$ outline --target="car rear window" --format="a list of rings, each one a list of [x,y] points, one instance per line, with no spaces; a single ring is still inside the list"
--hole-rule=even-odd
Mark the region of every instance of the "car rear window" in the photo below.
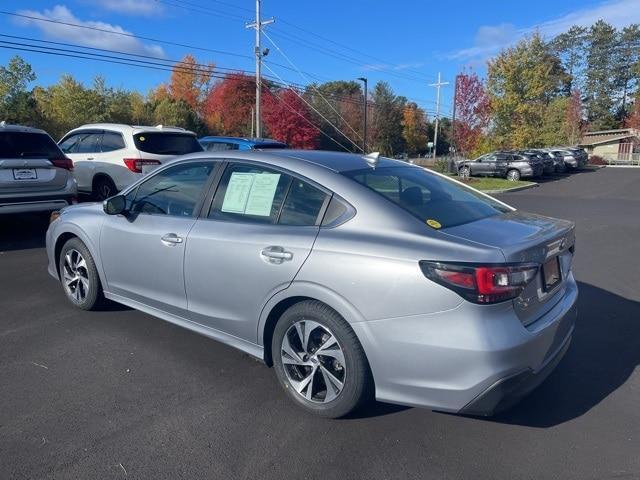
[[[0,132],[0,158],[6,159],[9,158],[56,158],[64,157],[64,155],[54,141],[47,135],[42,133],[26,132]]]
[[[453,227],[510,211],[508,207],[465,186],[432,173],[422,168],[421,167],[386,167],[342,172],[343,174],[379,194],[416,217],[421,221],[437,228]]]
[[[258,143],[254,144],[253,148],[256,149],[288,149],[289,147],[288,145],[284,143],[272,142],[269,142],[265,143]]]
[[[203,151],[202,147],[194,135],[186,133],[160,132],[144,132],[133,135],[135,145],[138,150],[148,153],[162,155],[181,155],[190,153]]]

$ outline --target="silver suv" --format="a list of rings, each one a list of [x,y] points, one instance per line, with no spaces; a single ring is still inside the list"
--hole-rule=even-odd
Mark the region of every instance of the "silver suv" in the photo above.
[[[73,166],[71,160],[65,156],[49,135],[42,130],[18,125],[10,125],[0,121],[0,213],[43,212],[56,210],[76,202],[77,192],[77,185],[72,173]]]

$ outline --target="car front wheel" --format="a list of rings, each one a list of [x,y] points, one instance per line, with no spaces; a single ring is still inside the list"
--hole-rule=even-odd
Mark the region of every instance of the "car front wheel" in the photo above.
[[[338,418],[346,415],[361,406],[369,399],[372,383],[370,370],[363,350],[354,332],[344,319],[335,311],[321,302],[309,300],[293,305],[281,316],[275,328],[272,343],[273,360],[277,378],[291,399],[310,413],[329,418]]]
[[[72,304],[83,310],[95,310],[102,302],[103,298],[101,285],[95,263],[85,244],[78,238],[72,238],[66,242],[62,248],[59,261],[59,266],[60,278],[65,294]]]
[[[459,176],[463,178],[469,178],[470,176],[470,168],[467,166],[463,167],[459,170]]]

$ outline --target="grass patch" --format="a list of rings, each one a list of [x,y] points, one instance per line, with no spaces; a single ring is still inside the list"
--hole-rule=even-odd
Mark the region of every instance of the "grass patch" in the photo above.
[[[457,176],[453,177],[459,181],[479,190],[502,190],[536,184],[535,182],[523,181],[510,181],[502,178],[484,177],[472,177],[468,179],[463,179]]]

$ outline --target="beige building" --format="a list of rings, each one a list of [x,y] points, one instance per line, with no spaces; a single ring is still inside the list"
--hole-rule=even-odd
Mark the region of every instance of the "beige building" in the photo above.
[[[622,129],[588,132],[584,134],[579,146],[585,149],[590,156],[594,155],[599,156],[610,162],[625,163],[635,162],[640,160],[640,131],[632,128]]]

